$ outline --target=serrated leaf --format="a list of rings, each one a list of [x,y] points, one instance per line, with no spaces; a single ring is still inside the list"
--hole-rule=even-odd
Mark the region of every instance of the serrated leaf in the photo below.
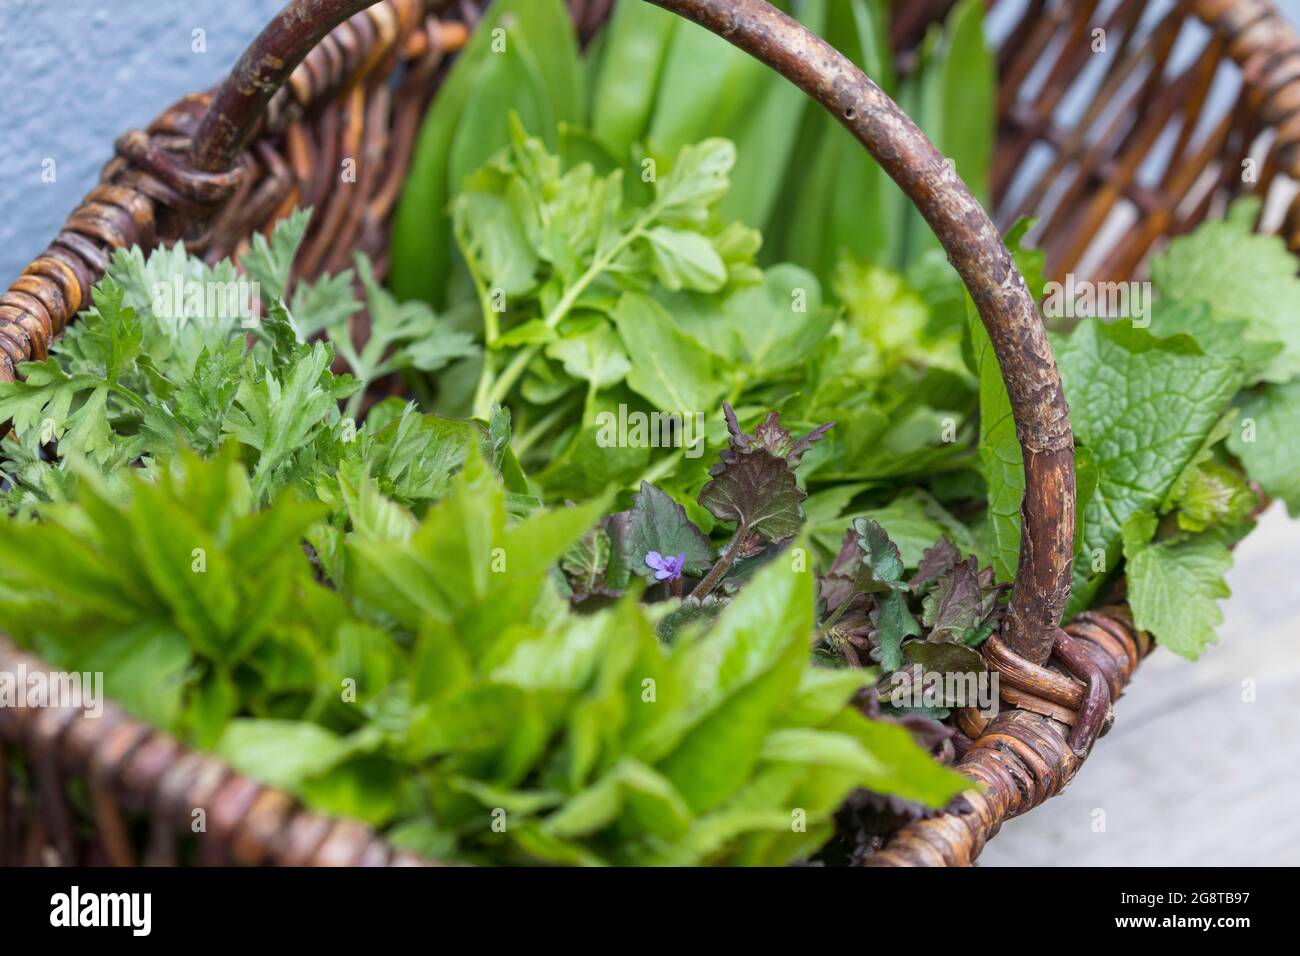
[[[1130,518],[1123,528],[1123,547],[1128,585],[1128,600],[1133,612],[1135,626],[1150,633],[1162,645],[1186,658],[1196,659],[1207,646],[1217,641],[1216,631],[1224,618],[1217,602],[1231,595],[1224,576],[1233,564],[1230,550],[1214,533],[1208,532],[1185,539],[1165,542],[1151,542],[1156,523],[1151,514],[1139,513]]]

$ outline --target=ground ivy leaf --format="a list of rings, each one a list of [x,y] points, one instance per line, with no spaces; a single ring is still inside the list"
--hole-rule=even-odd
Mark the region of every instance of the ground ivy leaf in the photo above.
[[[734,522],[740,526],[760,534],[768,541],[783,541],[799,533],[803,520],[801,503],[806,494],[797,485],[794,475],[783,458],[777,458],[762,449],[739,454],[732,461],[715,467],[712,478],[701,491],[698,501],[720,520]]]
[[[653,552],[668,556],[685,555],[683,567],[686,573],[696,576],[702,575],[713,564],[714,554],[709,540],[687,516],[684,507],[666,493],[646,482],[642,482],[640,489],[633,497],[632,508],[610,521],[610,532],[619,558],[617,566],[628,574],[636,574],[653,580],[653,570],[644,562],[648,553]]]
[[[891,591],[880,598],[878,606],[872,611],[871,619],[875,629],[874,635],[880,652],[880,665],[887,672],[897,671],[902,665],[903,659],[902,650],[904,639],[921,635],[921,629],[908,607],[903,592]]]
[[[807,494],[796,484],[794,472],[803,454],[833,426],[826,424],[796,439],[780,423],[779,415],[771,412],[749,436],[741,429],[731,405],[723,403],[729,434],[729,446],[719,454],[720,461],[710,468],[711,479],[701,490],[698,501],[720,520],[736,522],[748,533],[760,535],[769,542],[785,540],[797,534],[803,522],[802,502]]]
[[[961,637],[967,629],[975,627],[983,621],[981,591],[973,560],[956,563],[947,573],[940,577],[934,590],[926,596],[923,606],[923,623],[932,629],[932,636],[937,640],[946,634],[954,639]]]
[[[868,574],[867,579],[859,578],[860,589],[868,592],[894,589],[900,585],[905,567],[898,548],[878,521],[868,518],[859,518],[853,524],[863,556],[862,563]]]
[[[913,641],[905,644],[903,650],[908,659],[921,665],[925,672],[942,675],[952,674],[961,676],[982,673],[987,669],[981,652],[974,648],[946,641]],[[953,685],[957,692],[953,697],[945,697],[944,705],[961,707],[971,705],[975,701],[967,701],[963,692],[965,681],[956,681]]]

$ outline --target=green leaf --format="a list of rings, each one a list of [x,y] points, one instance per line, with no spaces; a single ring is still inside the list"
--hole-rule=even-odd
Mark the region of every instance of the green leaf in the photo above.
[[[1259,502],[1257,497],[1243,476],[1227,466],[1211,462],[1197,467],[1176,503],[1178,510],[1177,523],[1183,531],[1200,532],[1212,527],[1232,527],[1246,520]]]
[[[688,146],[683,146],[670,173],[657,181],[655,208],[664,219],[674,222],[702,224],[708,217],[709,210],[724,197],[730,186],[729,175],[736,162],[735,146],[727,140],[713,138]]]
[[[1183,334],[1192,336],[1205,354],[1236,361],[1240,368],[1242,385],[1250,385],[1259,381],[1283,347],[1280,342],[1259,340],[1251,337],[1251,324],[1246,321],[1218,317],[1205,302],[1162,297],[1155,298],[1151,306],[1150,333],[1162,338]]]
[[[264,301],[269,302],[286,298],[293,262],[305,235],[312,216],[312,209],[299,209],[293,211],[290,215],[276,223],[269,240],[260,232],[253,234],[250,247],[241,258],[241,266],[250,279],[258,283]]]
[[[1236,386],[1236,365],[1202,353],[1188,338],[1158,339],[1125,323],[1106,324],[1087,319],[1056,349],[1076,440],[1090,449],[1097,471],[1097,487],[1086,509],[1085,548],[1105,553],[1107,567],[1113,569],[1119,558],[1122,525],[1135,513],[1154,512],[1218,421]],[[1076,566],[1075,608],[1087,601],[1098,579],[1087,579],[1088,561]]]
[[[629,386],[662,411],[689,414],[701,413],[714,406],[723,386],[715,379],[710,357],[677,328],[668,314],[656,302],[643,295],[628,293],[620,299],[614,313],[614,319],[632,365],[627,377]]]
[[[1215,320],[1241,320],[1247,324],[1243,339],[1256,343],[1281,342],[1284,349],[1257,375],[1265,381],[1281,383],[1300,375],[1300,279],[1296,278],[1297,264],[1280,237],[1255,234],[1253,228],[1259,200],[1243,199],[1234,204],[1225,220],[1203,224],[1189,235],[1175,239],[1166,251],[1152,262],[1152,279],[1160,295],[1184,302],[1203,303],[1209,307]],[[1227,354],[1240,354],[1240,348]],[[1207,350],[1215,344],[1206,342]]]
[[[616,823],[624,833],[644,834],[664,839],[672,839],[684,833],[690,825],[692,814],[682,796],[668,779],[639,761],[624,759],[593,785],[569,799],[564,806],[546,818],[542,826],[544,833],[564,840],[589,835]]]
[[[808,638],[812,625],[812,583],[808,574],[792,571],[787,563],[778,561],[766,567],[726,610],[710,632],[698,640],[680,645],[673,666],[681,676],[685,710],[661,740],[671,743],[671,750],[655,764],[676,786],[694,812],[704,812],[720,804],[743,781],[760,756],[767,729],[793,693],[808,662]]]
[[[653,257],[656,277],[665,288],[675,291],[685,289],[703,292],[716,292],[725,285],[728,277],[726,266],[711,242],[700,233],[661,226],[648,231],[646,235]]]
[[[325,728],[302,721],[240,718],[230,722],[216,747],[216,752],[236,769],[266,784],[287,789],[296,789],[306,778],[329,771],[348,757],[351,752],[348,742]]]
[[[566,373],[576,378],[587,381],[593,389],[607,388],[617,384],[623,380],[632,367],[617,333],[608,323],[602,321],[575,335],[568,335],[546,347],[546,355],[561,362]]]
[[[971,787],[970,781],[955,771],[939,764],[915,743],[907,730],[900,726],[867,719],[855,710],[847,709],[825,727],[826,731],[842,734],[856,739],[866,752],[880,764],[882,771],[862,781],[862,785],[883,793],[890,793],[934,807],[941,807],[958,794]]]
[[[643,3],[618,3],[615,7],[608,25],[603,32],[607,37],[592,109],[592,130],[620,162],[630,155],[632,145],[643,138],[654,109],[656,92],[674,33],[680,19],[675,15]]]
[[[687,516],[684,508],[669,495],[647,482],[642,482],[640,489],[633,497],[631,510],[612,516],[609,525],[616,556],[610,571],[610,584],[617,588],[625,587],[629,576],[637,574],[652,580],[654,572],[645,562],[646,555],[652,551],[667,556],[685,555],[684,572],[699,577],[711,567],[714,559],[713,549],[708,539]]]
[[[1250,477],[1258,482],[1266,493],[1284,501],[1291,516],[1300,516],[1300,432],[1296,429],[1300,418],[1300,381],[1282,385],[1270,385],[1246,397],[1228,438],[1228,446],[1246,468]]]
[[[841,713],[857,693],[873,680],[873,671],[863,668],[834,669],[813,667],[805,671],[789,705],[784,721],[792,726],[818,727],[828,722]]]
[[[1224,619],[1217,602],[1231,595],[1224,576],[1232,565],[1232,555],[1227,546],[1214,533],[1205,533],[1184,539],[1163,542],[1151,540],[1156,528],[1156,519],[1149,514],[1139,513],[1128,519],[1123,528],[1123,547],[1128,585],[1128,600],[1133,612],[1135,626],[1150,633],[1158,642],[1183,657],[1195,660],[1207,646],[1216,642],[1216,630]]]

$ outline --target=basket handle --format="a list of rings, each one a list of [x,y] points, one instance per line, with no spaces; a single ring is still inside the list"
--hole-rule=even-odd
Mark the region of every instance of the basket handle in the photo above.
[[[992,221],[939,151],[901,109],[855,65],[825,41],[763,0],[646,0],[709,29],[788,78],[835,116],[901,187],[929,223],[972,296],[990,338],[1007,388],[1024,459],[1026,491],[1022,504],[1022,547],[1003,638],[1017,654],[1037,664],[1046,663],[1070,591],[1075,495],[1072,434],[1060,379],[1035,303]],[[247,50],[213,100],[193,142],[192,163],[214,174],[230,168],[250,139],[270,97],[317,42],[335,26],[377,0],[292,0]],[[426,9],[440,9],[447,0],[422,0]]]

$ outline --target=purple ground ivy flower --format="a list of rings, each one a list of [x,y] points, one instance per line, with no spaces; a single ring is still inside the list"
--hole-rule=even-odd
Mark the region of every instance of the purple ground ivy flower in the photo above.
[[[675,581],[681,579],[685,560],[685,552],[674,556],[665,556],[656,551],[649,551],[645,557],[645,564],[656,572],[654,577],[658,581]]]

